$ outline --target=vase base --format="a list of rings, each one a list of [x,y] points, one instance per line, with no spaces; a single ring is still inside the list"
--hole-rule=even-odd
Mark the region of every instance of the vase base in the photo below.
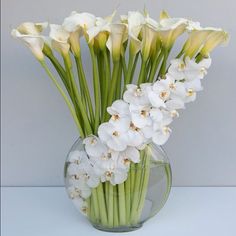
[[[140,223],[136,225],[125,226],[111,227],[113,228],[103,226],[101,225],[92,224],[94,228],[95,228],[101,231],[110,232],[115,232],[119,233],[124,232],[128,232],[137,230],[142,227],[142,225],[144,224]]]

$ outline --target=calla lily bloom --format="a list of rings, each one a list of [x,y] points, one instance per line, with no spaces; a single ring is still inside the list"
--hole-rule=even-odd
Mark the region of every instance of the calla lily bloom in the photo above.
[[[51,24],[50,25],[50,31],[49,35],[52,40],[51,43],[53,48],[57,50],[59,52],[64,55],[68,54],[70,48],[70,44],[68,42],[70,35],[70,33],[64,29],[61,25]]]
[[[44,42],[44,38],[41,34],[42,31],[46,28],[48,24],[47,22],[41,23],[39,23],[25,22],[15,29],[13,29],[11,33],[13,37],[19,39],[31,50],[35,57],[39,60],[43,60],[44,56],[42,50],[43,50]]]

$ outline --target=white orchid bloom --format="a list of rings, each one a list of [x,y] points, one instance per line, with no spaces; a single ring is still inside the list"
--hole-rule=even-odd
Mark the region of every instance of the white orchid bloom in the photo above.
[[[144,83],[139,86],[131,84],[129,84],[127,85],[127,89],[124,93],[123,97],[124,101],[125,101],[131,104],[137,105],[144,106],[149,104],[148,94],[148,90],[151,86],[152,85],[148,83]]]
[[[152,141],[156,144],[158,145],[162,145],[165,144],[168,139],[170,135],[171,129],[167,126],[161,126],[157,128],[152,137]]]
[[[152,121],[150,115],[150,111],[151,107],[149,106],[139,106],[131,104],[130,106],[131,118],[133,125],[139,128],[143,128],[152,124]]]
[[[118,166],[121,168],[128,169],[130,167],[130,163],[132,162],[135,163],[139,163],[140,161],[140,153],[136,148],[132,147],[127,147],[126,151],[120,152],[118,159]]]
[[[77,197],[77,198],[72,199],[72,201],[76,208],[79,209],[82,214],[87,215],[88,211],[88,205],[86,201],[82,198],[81,197]]]
[[[127,145],[133,147],[137,147],[141,145],[144,141],[144,136],[142,130],[134,125],[133,122],[130,122],[130,125],[126,135],[127,135]]]
[[[68,161],[71,163],[77,164],[78,165],[82,163],[86,158],[87,160],[87,156],[86,152],[82,151],[75,150],[75,151],[70,152],[68,157]]]
[[[150,115],[151,119],[155,122],[159,122],[163,119],[163,115],[162,111],[158,108],[151,108],[150,113]]]
[[[100,125],[98,129],[98,133],[99,137],[102,141],[102,142],[106,143],[108,147],[115,150],[116,151],[122,151],[126,149],[127,145],[127,140],[126,133],[129,127],[127,125],[125,121],[123,124],[120,121],[119,125],[114,125],[110,123],[106,122]]]
[[[108,149],[107,153],[106,153],[102,156],[100,158],[94,159],[95,164],[94,166],[94,170],[96,173],[96,174],[100,176],[101,182],[110,181],[111,184],[116,185],[114,184],[119,184],[123,182],[127,179],[127,170],[125,170],[118,165],[118,160],[120,153],[120,152],[112,150],[113,149]]]
[[[178,37],[184,32],[187,26],[187,20],[182,18],[165,18],[160,21],[159,30],[158,28],[158,33],[161,39],[162,43],[165,48],[170,48]]]
[[[86,138],[83,141],[84,146],[85,144],[85,149],[87,153],[90,157],[99,157],[108,150],[107,149],[107,148],[101,141],[98,137],[94,135],[90,135],[90,136]]]
[[[107,112],[111,115],[111,119],[108,121],[114,125],[119,125],[119,124],[123,125],[125,122],[127,126],[129,125],[131,120],[130,118],[130,114],[129,107],[128,103],[127,103],[122,100],[117,100],[113,102],[112,106],[111,106],[107,108]]]
[[[164,107],[165,107],[165,101],[169,99],[170,95],[170,89],[167,82],[161,80],[154,83],[152,87],[148,93],[148,96],[149,100],[153,107],[157,108]]]
[[[81,180],[82,181],[77,181],[75,185],[69,187],[68,189],[68,193],[70,197],[71,198],[73,199],[79,197],[86,199],[87,198],[91,195],[91,189],[85,182]]]
[[[189,60],[191,59],[188,57],[187,57],[184,62],[182,59],[175,59],[171,61],[171,64],[168,70],[168,74],[170,74],[174,79],[178,80],[182,80],[191,81],[198,78],[203,78],[206,74],[209,67],[211,63],[211,58],[205,59],[199,63],[197,63],[193,60]]]
[[[188,82],[184,82],[184,83],[186,90],[186,96],[184,100],[187,104],[187,102],[195,101],[196,97],[196,93],[197,91],[201,91],[203,89],[201,85],[201,81],[200,79],[196,79]]]
[[[106,43],[106,45],[112,55],[113,61],[117,61],[120,59],[120,55],[123,55],[123,44],[128,38],[128,34],[127,25],[122,23],[113,23],[111,24],[110,25],[110,34],[108,39]]]
[[[60,53],[64,55],[68,54],[70,48],[70,44],[68,42],[70,35],[70,33],[64,29],[61,25],[51,24],[50,25],[50,31],[49,35],[52,40],[51,43],[53,48],[57,50]]]
[[[15,38],[20,40],[31,50],[35,57],[39,60],[43,60],[44,58],[43,52],[42,52],[44,45],[44,38],[41,34],[41,33],[48,25],[48,23],[46,22],[40,23],[24,22],[26,23],[23,23],[15,29],[14,28],[11,32],[11,35]]]

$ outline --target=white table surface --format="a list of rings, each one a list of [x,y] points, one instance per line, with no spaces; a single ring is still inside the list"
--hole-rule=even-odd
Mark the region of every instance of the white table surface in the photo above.
[[[139,230],[127,233],[122,233],[122,235],[139,236],[152,236],[150,235],[160,236],[236,236],[236,187],[173,187],[169,199],[163,209],[154,217],[144,224],[144,226]],[[1,236],[80,236],[119,235],[116,233],[108,233],[96,230],[89,224],[85,218],[78,213],[66,195],[64,188],[60,187],[1,187],[2,196],[1,221]]]

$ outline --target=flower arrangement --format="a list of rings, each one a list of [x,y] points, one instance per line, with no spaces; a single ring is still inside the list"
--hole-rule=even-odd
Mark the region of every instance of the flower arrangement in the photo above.
[[[170,124],[179,114],[178,109],[185,109],[185,104],[196,100],[196,92],[202,91],[202,80],[211,64],[210,52],[217,46],[225,43],[229,35],[221,29],[208,27],[202,28],[199,23],[182,18],[171,18],[165,11],[161,12],[159,21],[153,20],[146,11],[142,13],[130,10],[127,15],[121,15],[119,20],[114,20],[115,12],[110,16],[103,18],[87,13],[81,13],[73,12],[63,21],[62,25],[50,24],[50,32],[48,37],[41,35],[49,23],[35,23],[27,22],[12,30],[12,35],[20,40],[29,48],[40,63],[64,99],[71,113],[83,142],[83,150],[76,150],[69,153],[67,165],[67,172],[69,184],[68,189],[69,195],[82,212],[86,214],[93,223],[99,223],[109,228],[123,226],[134,225],[139,222],[147,190],[151,161],[151,154],[150,144],[163,145],[169,138],[171,131]],[[93,76],[93,97],[88,84],[81,54],[81,42],[83,36],[91,56]],[[178,37],[187,32],[187,38],[175,59],[168,60],[171,51]],[[58,74],[57,79],[53,74],[48,66],[47,61],[51,62]],[[63,60],[63,64],[55,55],[54,49]],[[146,167],[140,172],[131,167],[142,167]],[[75,75],[74,63],[78,79]]]

